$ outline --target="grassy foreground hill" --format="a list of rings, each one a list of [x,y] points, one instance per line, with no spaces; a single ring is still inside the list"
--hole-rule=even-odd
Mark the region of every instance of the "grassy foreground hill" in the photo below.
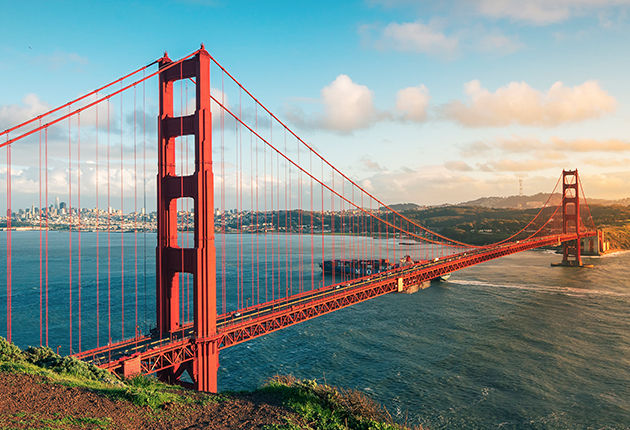
[[[301,380],[288,376],[277,376],[259,389],[252,392],[210,394],[200,393],[161,383],[154,378],[138,376],[128,380],[120,380],[111,373],[70,357],[60,357],[47,347],[29,348],[24,352],[0,336],[0,429],[193,429],[210,429],[217,430],[240,429],[293,430],[303,429],[322,430],[403,430],[407,428],[396,424],[385,409],[358,391],[340,389],[308,380]]]

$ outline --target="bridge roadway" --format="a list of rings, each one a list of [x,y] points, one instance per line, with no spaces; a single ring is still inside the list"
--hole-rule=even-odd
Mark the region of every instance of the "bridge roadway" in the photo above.
[[[489,248],[480,248],[441,258],[425,263],[411,265],[313,290],[218,316],[217,321],[217,334],[209,339],[195,339],[193,323],[188,324],[164,337],[154,333],[111,344],[95,349],[73,354],[78,358],[118,373],[124,373],[125,362],[129,360],[140,361],[141,373],[148,374],[168,368],[175,363],[183,363],[194,358],[196,344],[200,342],[215,342],[219,350],[363,301],[389,293],[403,290],[454,271],[507,255],[544,246],[558,245],[563,242],[577,239],[577,234],[563,234],[502,244]],[[580,233],[580,237],[595,236],[596,232]]]

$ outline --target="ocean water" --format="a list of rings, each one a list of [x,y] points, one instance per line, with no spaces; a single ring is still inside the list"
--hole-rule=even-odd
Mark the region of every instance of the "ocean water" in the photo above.
[[[414,294],[392,294],[350,307],[220,352],[219,390],[253,389],[275,374],[288,374],[363,391],[385,406],[399,423],[423,424],[432,429],[630,429],[630,252],[585,259],[593,268],[550,267],[562,257],[549,251],[535,250],[509,256],[453,273],[449,281],[435,284]],[[99,344],[132,333],[136,324],[134,303],[136,284],[138,289],[138,323],[141,331],[153,323],[154,289],[154,239],[144,244],[144,235],[124,234],[124,251],[107,256],[107,234],[99,234],[99,282],[95,278],[96,234],[82,234],[82,349],[96,343],[96,288],[99,292]],[[13,340],[21,346],[39,343],[39,232],[13,232]],[[49,232],[49,345],[68,349],[70,288],[73,292],[73,349],[78,350],[76,260],[68,266],[68,233]],[[137,276],[124,274],[125,288],[121,288],[120,266],[134,267],[133,256],[137,242],[141,253],[149,255],[146,269],[141,261]],[[6,264],[0,266],[0,336],[6,334]],[[306,265],[311,261],[310,239],[292,237],[298,268],[300,257]],[[281,242],[278,238],[261,236],[256,244],[250,237],[243,241],[246,255],[252,247]],[[227,236],[226,266],[234,276],[234,255],[230,250],[236,238]],[[303,284],[327,282],[317,270],[312,281],[308,276]],[[246,291],[259,282],[246,275]],[[108,332],[109,307],[112,311],[112,333]],[[109,238],[120,247],[120,234]],[[104,280],[103,271],[108,265],[113,268]],[[252,264],[243,268],[243,273],[252,273]],[[69,272],[75,273],[72,285],[67,280]],[[300,286],[283,284],[279,290]],[[255,269],[264,275],[262,262]],[[6,254],[0,254],[0,262],[6,262]],[[0,243],[5,243],[7,237],[0,234]],[[227,308],[237,304],[228,300]],[[123,314],[121,297],[125,297]]]
[[[425,425],[432,429],[629,429],[630,422],[630,252],[585,259],[593,268],[550,267],[562,257],[547,251],[530,251],[489,262],[454,273],[448,282],[437,283],[412,295],[392,294],[348,308],[229,349],[222,353],[219,374],[221,389],[251,389],[275,373],[320,380],[335,385],[362,390],[386,406],[398,422]]]

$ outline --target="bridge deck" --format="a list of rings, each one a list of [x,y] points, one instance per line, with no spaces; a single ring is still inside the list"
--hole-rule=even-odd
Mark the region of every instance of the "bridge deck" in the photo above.
[[[142,372],[148,374],[168,368],[174,364],[193,360],[195,344],[201,341],[211,341],[223,349],[295,324],[389,293],[399,291],[399,284],[405,289],[458,270],[504,256],[540,247],[560,244],[577,238],[576,233],[556,236],[549,236],[512,243],[506,243],[490,248],[480,248],[476,250],[450,256],[422,264],[417,264],[309,291],[244,309],[239,312],[220,315],[217,319],[217,335],[209,339],[196,339],[192,324],[185,325],[181,330],[162,337],[157,334],[143,336],[75,354],[74,356],[113,371],[121,372],[126,360],[139,360]],[[597,232],[589,232],[579,237],[590,237]]]

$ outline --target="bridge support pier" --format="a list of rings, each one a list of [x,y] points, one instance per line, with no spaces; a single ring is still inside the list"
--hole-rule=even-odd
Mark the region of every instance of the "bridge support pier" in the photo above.
[[[156,297],[158,329],[161,337],[183,334],[183,323],[179,314],[180,305],[178,284],[180,273],[193,274],[194,305],[194,334],[192,338],[194,357],[192,361],[180,362],[175,359],[170,367],[159,372],[160,379],[184,385],[191,385],[179,380],[185,371],[193,381],[194,388],[201,391],[217,392],[218,348],[213,339],[216,335],[216,253],[214,239],[214,188],[212,166],[212,128],[210,86],[210,56],[203,46],[195,56],[173,67],[168,67],[172,62],[166,54],[160,61],[160,103],[158,161],[158,236],[156,273],[157,285]],[[178,198],[192,198],[194,202],[194,248],[181,248],[178,243],[177,202]],[[196,109],[193,115],[174,117],[173,92],[173,82],[187,79],[192,79],[196,87]],[[195,149],[195,170],[190,176],[177,176],[176,138],[187,135],[194,135]]]

